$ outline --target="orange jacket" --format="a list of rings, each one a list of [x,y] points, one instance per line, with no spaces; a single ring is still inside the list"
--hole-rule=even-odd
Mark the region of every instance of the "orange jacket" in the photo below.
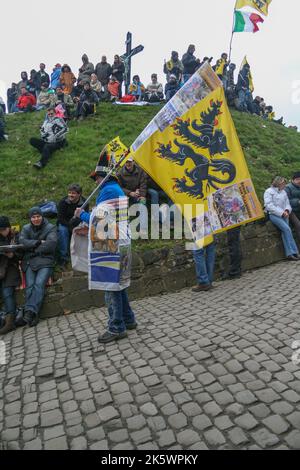
[[[73,89],[74,83],[76,82],[76,78],[74,74],[71,72],[63,72],[60,77],[60,83],[63,87],[63,92],[66,94],[71,94]]]

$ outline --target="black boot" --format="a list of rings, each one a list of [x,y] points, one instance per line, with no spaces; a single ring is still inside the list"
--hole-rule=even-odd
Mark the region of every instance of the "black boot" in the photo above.
[[[2,335],[14,330],[15,328],[14,322],[15,318],[15,315],[13,314],[7,314],[5,317],[5,322],[4,326],[0,329],[0,335]]]

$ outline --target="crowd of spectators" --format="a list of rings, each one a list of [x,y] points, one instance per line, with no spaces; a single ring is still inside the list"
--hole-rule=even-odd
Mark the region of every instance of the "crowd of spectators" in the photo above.
[[[95,113],[96,105],[101,101],[113,102],[118,101],[125,102],[144,101],[155,104],[170,100],[189,78],[206,62],[210,63],[222,82],[224,87],[228,104],[240,111],[257,115],[264,119],[272,120],[283,125],[283,118],[276,120],[274,111],[272,106],[268,106],[263,98],[259,96],[253,97],[251,71],[248,62],[241,68],[236,79],[236,65],[228,61],[228,55],[224,52],[213,66],[213,58],[205,56],[201,61],[195,54],[196,49],[194,45],[190,45],[180,60],[178,51],[172,51],[170,59],[164,62],[163,70],[166,80],[165,86],[159,81],[156,73],[151,74],[151,80],[146,87],[142,82],[139,75],[134,75],[127,94],[123,95],[123,87],[125,72],[125,65],[119,55],[115,55],[112,64],[108,63],[106,56],[102,56],[101,61],[94,66],[85,53],[82,57],[82,64],[78,70],[77,77],[73,72],[68,64],[55,64],[51,74],[47,73],[45,64],[41,63],[38,71],[32,69],[29,74],[25,71],[21,72],[21,80],[17,83],[13,83],[7,91],[7,113],[28,112],[46,110],[50,107],[55,109],[56,116],[65,120],[81,120]],[[3,114],[0,110],[0,140],[5,140],[6,136],[4,129],[5,124]],[[0,97],[0,107],[6,112],[4,101]],[[296,126],[289,126],[296,130]]]

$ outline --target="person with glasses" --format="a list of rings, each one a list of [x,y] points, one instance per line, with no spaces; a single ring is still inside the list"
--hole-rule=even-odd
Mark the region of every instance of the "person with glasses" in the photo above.
[[[38,169],[42,169],[48,162],[52,154],[57,150],[63,148],[66,144],[66,133],[68,132],[68,128],[63,118],[56,117],[55,108],[52,107],[48,109],[47,116],[41,128],[41,139],[35,138],[30,138],[30,144],[34,147],[39,151],[41,155],[41,159],[32,166]]]

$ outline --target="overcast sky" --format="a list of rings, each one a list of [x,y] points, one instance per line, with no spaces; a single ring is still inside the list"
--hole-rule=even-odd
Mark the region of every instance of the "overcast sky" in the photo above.
[[[212,56],[216,59],[229,48],[235,0],[152,0],[148,2],[139,0],[127,0],[74,2],[70,0],[53,0],[46,2],[39,0],[0,0],[1,27],[0,32],[1,55],[0,74],[0,96],[6,95],[6,88],[14,81],[19,81],[21,70],[29,71],[33,68],[37,69],[41,61],[46,63],[48,72],[51,72],[55,63],[68,63],[76,75],[81,64],[81,55],[86,52],[93,63],[100,61],[102,55],[106,55],[111,62],[114,54],[121,54],[125,52],[125,39],[127,31],[132,31],[134,46],[141,44],[145,46],[144,52],[134,57],[132,72],[139,74],[145,85],[149,84],[151,72],[157,72],[160,80],[164,82],[164,75],[162,71],[164,59],[168,59],[172,50],[177,50],[181,57],[190,43],[196,44],[196,57]],[[293,84],[300,89],[300,52],[297,38],[299,25],[300,5],[299,0],[273,0],[269,9],[269,14],[258,33],[238,33],[234,35],[232,59],[239,66],[245,53],[252,68],[256,94],[264,97],[267,103],[273,105],[277,118],[284,116],[286,123],[300,126],[300,104],[293,104]]]

